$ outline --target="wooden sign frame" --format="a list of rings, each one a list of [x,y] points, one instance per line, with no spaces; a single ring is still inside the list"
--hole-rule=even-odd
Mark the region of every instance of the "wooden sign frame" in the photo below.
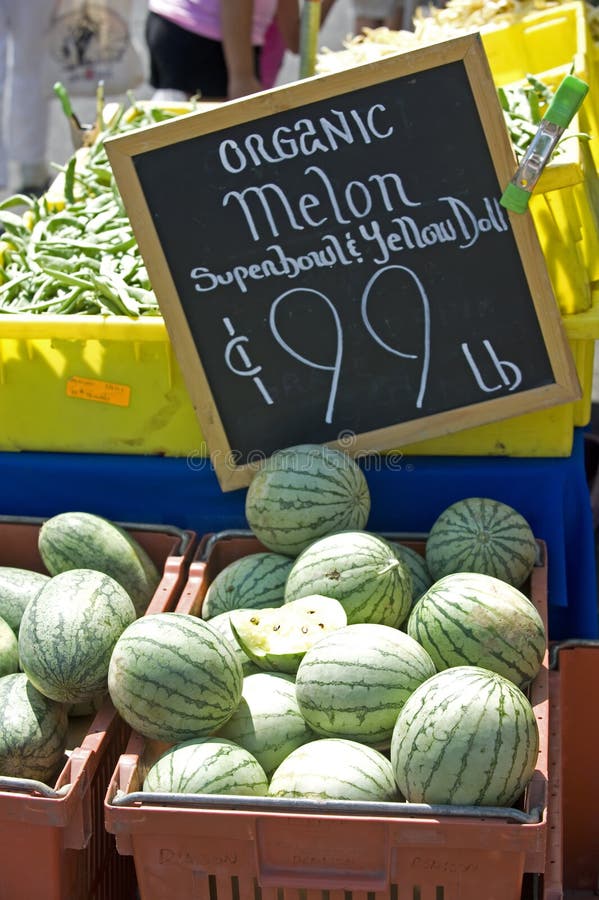
[[[499,184],[505,186],[515,171],[515,158],[500,109],[495,88],[479,35],[469,35],[326,76],[311,78],[136,131],[106,141],[106,151],[127,210],[214,466],[222,490],[230,490],[248,485],[256,470],[255,461],[236,464],[235,448],[231,446],[185,314],[136,167],[135,159],[155,150],[263,118],[308,104],[459,61],[464,65]],[[531,216],[508,213],[510,223],[555,381],[510,395],[497,396],[484,401],[353,435],[349,452],[355,456],[385,450],[577,399],[581,394],[578,379]],[[326,443],[348,450],[347,442],[332,441]],[[304,442],[312,442],[307,434]]]

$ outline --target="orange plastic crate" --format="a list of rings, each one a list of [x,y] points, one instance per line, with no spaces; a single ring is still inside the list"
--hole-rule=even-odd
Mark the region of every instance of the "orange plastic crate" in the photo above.
[[[546,655],[543,668],[531,686],[530,695],[540,731],[540,750],[537,768],[519,809],[427,807],[396,803],[347,803],[201,795],[146,795],[140,791],[151,744],[134,732],[126,752],[121,756],[105,798],[105,824],[115,836],[119,853],[134,856],[140,900],[173,900],[179,898],[215,900],[509,900],[532,896],[542,882],[546,900],[558,900],[559,868],[547,858],[549,813],[559,815],[559,804],[549,802],[549,673]],[[203,538],[176,611],[198,614],[209,582],[229,561],[264,548],[254,537],[234,532]],[[544,543],[539,542],[540,560],[531,577],[527,592],[545,620],[547,615],[547,574]],[[404,540],[411,547],[424,552],[423,540]]]
[[[103,828],[103,800],[113,770],[131,734],[130,728],[120,719],[109,700],[91,721],[82,720],[89,728],[68,758],[53,788],[25,779],[0,778],[0,900],[132,900],[135,896],[135,875],[132,861],[117,854],[113,839]],[[196,534],[169,526],[124,525],[145,548],[163,575],[145,614],[173,609],[183,587],[196,542]],[[0,564],[46,572],[36,546],[42,519],[0,517]]]

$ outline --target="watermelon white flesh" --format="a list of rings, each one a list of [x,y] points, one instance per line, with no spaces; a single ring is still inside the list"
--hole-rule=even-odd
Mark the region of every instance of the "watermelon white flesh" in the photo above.
[[[353,624],[330,634],[308,651],[300,664],[296,678],[296,693],[298,705],[309,726],[320,735],[355,740],[379,748],[389,746],[397,715],[412,692],[424,681],[437,671],[427,651],[405,633],[388,626],[373,624]]]
[[[372,534],[362,531],[351,531],[331,535],[316,541],[303,551],[294,563],[288,577],[285,592],[285,603],[310,594],[320,594],[338,599],[346,610],[348,624],[370,622],[398,627],[408,615],[412,601],[412,582],[409,570],[397,557],[387,542]]]
[[[370,493],[364,474],[356,463],[344,453],[321,445],[300,445],[275,452],[253,478],[246,495],[245,512],[249,526],[263,544],[272,551],[295,557],[314,540],[337,531],[364,528],[370,512]]]
[[[537,553],[537,546],[532,530],[524,517],[509,505],[489,498],[472,497],[458,501],[444,510],[433,524],[426,542],[426,563],[434,580],[455,572],[476,572],[493,576],[520,588],[533,569]]]
[[[164,793],[191,793],[264,796],[267,792],[268,782],[265,773],[256,759],[245,749],[232,742],[220,737],[189,740],[182,742],[165,752],[150,769],[143,783],[143,790],[147,792]]]
[[[210,619],[224,612],[239,608],[270,608],[282,605],[284,601],[284,588],[292,562],[288,556],[270,552],[257,552],[233,561],[218,573],[208,588],[202,604],[201,614],[204,619]]]
[[[493,577],[476,573],[455,573],[439,580],[422,596],[410,614],[407,626],[408,633],[428,651],[438,670],[461,665],[476,665],[497,672],[523,688],[539,673],[546,649],[547,637],[541,616],[528,598],[512,585]]]
[[[329,738],[312,741],[291,752],[273,773],[268,791],[269,796],[323,800],[370,801],[394,801],[398,799],[398,793],[390,761],[380,752],[361,743],[342,739]]]
[[[228,639],[208,623],[194,616],[178,613],[158,613],[141,617],[126,629],[117,642],[112,655],[108,675],[108,688],[113,703],[123,719],[144,737],[175,743],[210,734],[224,724],[240,702],[243,678],[241,664]]]
[[[224,737],[245,748],[257,759],[269,777],[291,751],[309,741],[314,740],[315,736],[300,712],[295,693],[295,683],[292,676],[279,673],[262,672],[244,677],[242,700],[228,722],[219,729],[218,736]]]
[[[58,767],[63,759],[67,736],[68,720],[65,706],[44,696],[33,686],[24,673],[15,673],[0,678],[0,776],[32,779],[48,783],[56,774]]]
[[[31,681],[43,694],[59,702],[72,703],[84,702],[106,691],[109,663],[114,646],[124,629],[135,620],[136,614],[132,601],[122,586],[109,576],[95,570],[75,569],[53,576],[28,605],[22,617],[18,641],[21,666]]]
[[[262,671],[248,656],[241,647],[236,639],[230,624],[230,619],[233,609],[219,614],[210,618],[210,625],[218,630],[230,643],[241,664],[242,670],[244,677]]]
[[[391,760],[400,791],[408,802],[436,804],[480,805],[510,807],[518,800],[531,778],[535,769],[539,746],[538,728],[533,710],[525,695],[510,681],[495,673],[479,667],[462,666],[445,670],[423,683],[409,698],[398,716],[391,742]]]

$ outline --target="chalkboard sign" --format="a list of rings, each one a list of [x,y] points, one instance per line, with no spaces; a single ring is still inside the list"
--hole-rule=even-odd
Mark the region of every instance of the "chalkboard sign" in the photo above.
[[[578,382],[531,216],[508,214],[498,200],[516,166],[480,37],[471,35],[327,76],[312,78],[107,141],[106,148],[222,488],[227,490],[248,484],[257,462],[282,447],[304,442],[340,445],[356,455],[390,448],[575,399],[579,394]]]

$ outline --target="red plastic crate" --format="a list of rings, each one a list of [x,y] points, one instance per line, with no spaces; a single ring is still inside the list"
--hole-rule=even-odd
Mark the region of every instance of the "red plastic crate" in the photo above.
[[[0,777],[0,900],[132,900],[135,896],[135,874],[132,861],[117,854],[113,838],[104,829],[103,802],[107,786],[119,757],[125,748],[132,731],[117,714],[109,700],[91,721],[82,720],[86,733],[67,759],[53,788],[29,780]],[[163,575],[145,614],[165,611],[174,607],[185,581],[196,542],[196,533],[167,526],[123,524],[147,551]],[[42,519],[0,517],[0,564],[46,572],[38,551],[37,541]]]
[[[543,883],[546,900],[557,900],[558,870],[548,857],[548,814],[559,815],[559,803],[549,804],[549,675],[547,654],[541,671],[531,686],[530,695],[540,731],[540,751],[536,770],[520,809],[428,807],[406,804],[287,800],[268,798],[144,794],[140,791],[151,745],[135,732],[117,766],[105,800],[105,824],[116,837],[118,852],[134,856],[140,900],[173,900],[177,898],[211,900],[519,900]],[[256,539],[240,532],[203,537],[176,611],[198,614],[209,582],[228,562],[264,548]],[[546,623],[547,609],[546,545],[539,541],[540,560],[531,577],[527,590]],[[425,541],[403,540],[422,554]]]

